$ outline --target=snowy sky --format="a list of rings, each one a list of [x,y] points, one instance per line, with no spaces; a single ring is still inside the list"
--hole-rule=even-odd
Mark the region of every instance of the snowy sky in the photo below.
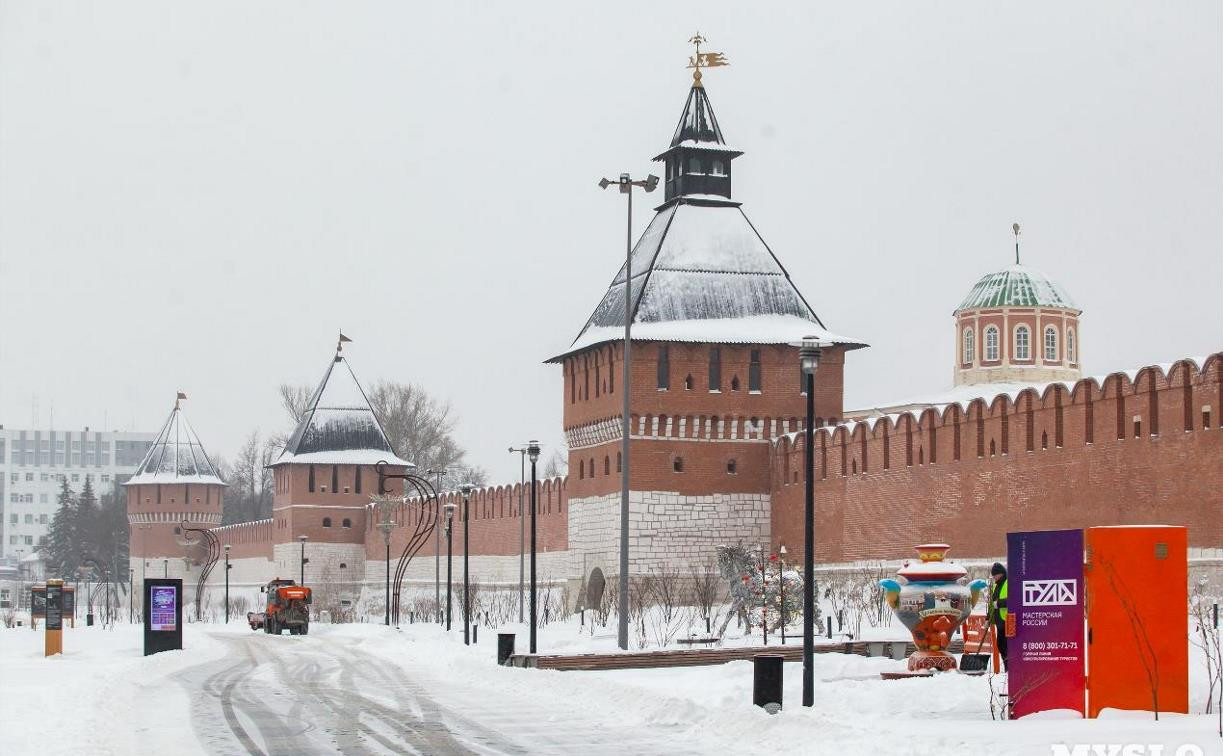
[[[460,439],[497,480],[518,477],[518,462],[504,448],[535,435],[548,446],[562,440],[560,369],[541,362],[570,343],[618,270],[623,252],[623,200],[594,186],[603,174],[662,172],[649,161],[670,139],[690,82],[686,40],[698,28],[733,64],[707,74],[708,91],[728,141],[748,153],[735,163],[735,195],[829,328],[873,344],[848,358],[845,399],[850,406],[943,389],[951,384],[952,310],[981,275],[1011,262],[1011,222],[1022,223],[1025,261],[1054,275],[1085,310],[1081,348],[1087,373],[1099,373],[1223,348],[1223,4],[1215,2],[811,3],[641,3],[163,2],[0,2],[0,421],[11,427],[54,425],[157,430],[180,388],[189,394],[192,421],[210,452],[230,457],[251,429],[283,430],[275,387],[283,381],[314,384],[322,375],[340,327],[355,340],[348,352],[360,380],[414,380],[451,401],[461,417]]]

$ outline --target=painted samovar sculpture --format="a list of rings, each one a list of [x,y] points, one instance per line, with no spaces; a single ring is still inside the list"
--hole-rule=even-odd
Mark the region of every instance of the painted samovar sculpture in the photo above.
[[[912,672],[957,669],[956,660],[947,650],[956,629],[970,614],[986,582],[979,579],[965,585],[967,571],[962,565],[943,560],[950,546],[946,544],[924,544],[916,547],[920,562],[907,562],[896,572],[901,580],[885,579],[880,581],[888,604],[913,636],[917,651],[908,657],[907,668]]]

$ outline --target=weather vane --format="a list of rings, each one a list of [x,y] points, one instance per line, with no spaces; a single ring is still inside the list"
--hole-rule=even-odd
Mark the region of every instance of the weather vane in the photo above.
[[[688,68],[694,69],[694,86],[701,87],[701,68],[717,67],[730,65],[722,52],[710,52],[702,53],[700,47],[707,40],[698,32],[688,41],[695,46],[695,54],[689,58]]]

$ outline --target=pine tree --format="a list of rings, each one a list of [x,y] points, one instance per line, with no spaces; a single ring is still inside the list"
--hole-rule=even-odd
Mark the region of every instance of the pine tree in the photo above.
[[[51,523],[45,552],[46,565],[51,573],[58,573],[62,578],[74,574],[79,563],[79,555],[76,550],[77,532],[79,522],[77,501],[73,491],[68,485],[66,477],[61,477],[61,489],[58,496],[58,508]]]
[[[75,534],[74,546],[77,560],[91,557],[103,563],[107,562],[108,555],[104,553],[99,553],[98,527],[100,516],[97,497],[93,488],[90,475],[86,475],[85,482],[77,501],[77,523]]]

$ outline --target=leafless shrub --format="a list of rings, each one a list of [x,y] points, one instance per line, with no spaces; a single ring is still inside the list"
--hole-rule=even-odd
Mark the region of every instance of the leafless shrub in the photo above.
[[[1209,714],[1215,709],[1219,719],[1219,735],[1223,738],[1223,647],[1219,628],[1214,625],[1214,616],[1220,596],[1208,594],[1208,581],[1203,577],[1192,588],[1189,600],[1192,640],[1192,644],[1202,649],[1208,686],[1204,713]]]
[[[721,590],[719,573],[714,565],[710,563],[691,567],[692,598],[702,617],[711,617],[714,604],[719,598]]]
[[[654,602],[653,575],[646,574],[630,577],[629,596],[629,620],[633,629],[638,648],[645,648],[647,644],[647,636],[645,620],[645,615],[647,611]]]
[[[14,608],[10,606],[0,611],[0,620],[5,628],[13,628],[16,624],[16,613]]]
[[[1134,602],[1134,596],[1110,560],[1101,560],[1100,565],[1107,575],[1110,587],[1120,603],[1130,625],[1130,630],[1136,647],[1138,659],[1146,676],[1155,720],[1159,720],[1159,661],[1147,632],[1146,624],[1142,619]]]
[[[618,578],[614,580],[607,580],[605,586],[599,605],[596,609],[596,620],[602,627],[606,627],[610,617],[614,612],[618,611],[619,602],[618,598],[619,584]]]

